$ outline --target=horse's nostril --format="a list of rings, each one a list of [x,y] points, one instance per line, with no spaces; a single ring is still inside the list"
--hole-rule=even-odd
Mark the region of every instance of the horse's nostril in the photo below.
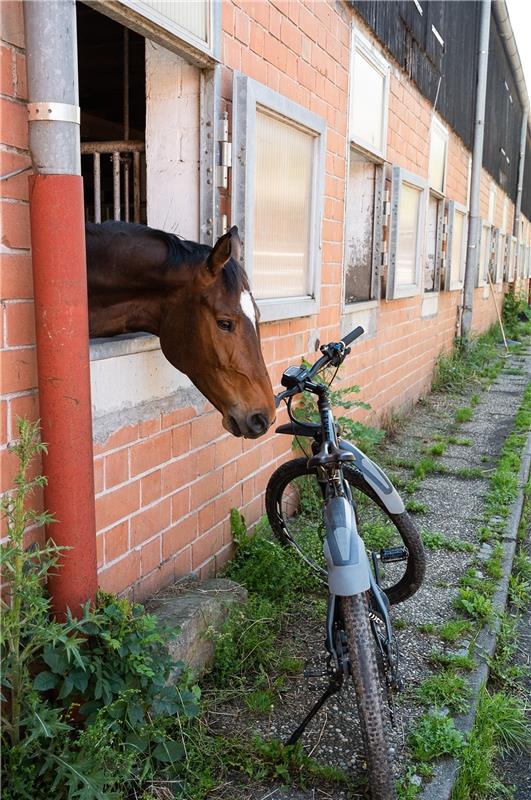
[[[268,419],[266,415],[262,413],[256,413],[249,416],[247,420],[248,426],[254,432],[252,433],[261,434],[266,432],[269,426]]]

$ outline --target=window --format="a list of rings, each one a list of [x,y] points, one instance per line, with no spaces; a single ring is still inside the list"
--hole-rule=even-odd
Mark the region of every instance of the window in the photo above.
[[[422,250],[422,234],[424,229],[425,211],[427,189],[426,182],[420,177],[407,172],[398,167],[393,167],[392,172],[389,265],[387,287],[387,300],[418,294],[420,290],[421,275],[420,270]]]
[[[350,121],[349,125],[350,139],[365,149],[384,159],[386,150],[389,77],[389,66],[373,45],[358,32],[354,30],[353,37],[351,75]]]
[[[233,160],[232,195],[232,221],[239,226],[243,247],[243,260],[264,321],[312,314],[318,309],[320,273],[320,239],[324,174],[325,134],[326,123],[322,118],[251,79],[236,72],[233,97],[233,146],[236,156]]]
[[[447,260],[445,282],[445,286],[447,290],[462,289],[466,256],[468,225],[467,210],[464,206],[453,201],[448,201],[447,207],[448,211]]]
[[[350,154],[345,226],[345,259],[344,302],[347,306],[356,303],[376,299],[378,295],[378,265],[380,258],[381,226],[382,222],[383,168],[352,149]]]
[[[430,148],[429,171],[429,178],[430,188],[443,195],[445,191],[447,160],[448,138],[448,130],[434,117],[432,122]]]

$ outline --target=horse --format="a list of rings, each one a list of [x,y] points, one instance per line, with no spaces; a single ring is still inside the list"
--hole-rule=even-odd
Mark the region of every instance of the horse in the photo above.
[[[235,436],[254,439],[264,434],[275,420],[275,408],[273,390],[260,347],[259,312],[250,290],[248,279],[240,263],[241,245],[236,225],[220,237],[213,247],[182,239],[175,235],[143,225],[120,222],[86,223],[86,241],[90,337],[108,337],[133,332],[149,332],[159,337],[161,349],[166,359],[177,369],[186,374],[200,391],[222,415],[224,428]]]

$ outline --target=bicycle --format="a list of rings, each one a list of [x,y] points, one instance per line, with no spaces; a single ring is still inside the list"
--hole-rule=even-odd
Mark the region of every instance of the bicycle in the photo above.
[[[286,401],[290,422],[276,428],[277,433],[310,437],[312,455],[285,462],[273,473],[266,488],[266,512],[273,532],[283,545],[294,548],[320,581],[327,582],[329,592],[326,625],[328,687],[286,743],[293,744],[300,738],[309,722],[329,698],[338,691],[348,676],[353,678],[373,800],[393,800],[396,796],[384,719],[381,676],[386,693],[392,722],[392,694],[401,688],[398,665],[398,651],[389,613],[390,605],[404,601],[418,590],[425,573],[425,558],[422,540],[398,493],[385,473],[356,446],[339,438],[331,407],[329,385],[316,378],[325,367],[339,368],[351,350],[349,345],[365,332],[359,326],[341,340],[321,347],[322,356],[310,367],[288,367],[280,380],[285,390],[276,395],[276,404]],[[292,407],[293,397],[306,391],[316,396],[320,423],[301,421],[295,417]],[[367,515],[373,526],[364,530],[380,533],[384,543],[392,531],[402,542],[397,546],[383,546],[368,555],[363,539],[364,529],[363,514]],[[396,566],[405,562],[405,569]]]

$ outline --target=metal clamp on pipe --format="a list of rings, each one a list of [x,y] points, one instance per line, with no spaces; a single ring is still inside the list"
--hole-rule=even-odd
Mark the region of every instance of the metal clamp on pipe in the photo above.
[[[33,102],[27,104],[28,114],[28,121],[54,121],[74,123],[80,126],[80,107],[77,105],[55,102]]]

